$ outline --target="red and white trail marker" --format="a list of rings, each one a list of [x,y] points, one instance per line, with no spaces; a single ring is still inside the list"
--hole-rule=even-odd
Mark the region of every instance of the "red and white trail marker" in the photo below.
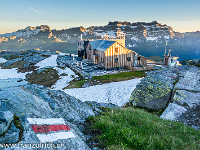
[[[31,126],[31,127],[36,134],[36,135],[42,143],[43,142],[52,142],[56,141],[60,139],[65,139],[77,137],[70,131],[70,129],[66,124],[63,118],[52,118],[48,119],[34,118],[27,118],[28,121]]]

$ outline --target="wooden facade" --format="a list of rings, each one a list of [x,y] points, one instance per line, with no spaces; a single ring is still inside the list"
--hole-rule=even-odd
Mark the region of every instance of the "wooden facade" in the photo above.
[[[85,58],[87,58],[87,60],[93,62],[94,64],[98,64],[104,66],[106,70],[107,69],[111,69],[119,67],[120,68],[127,68],[132,67],[147,66],[147,59],[144,57],[133,51],[128,49],[120,43],[118,41],[114,41],[112,38],[113,43],[111,43],[108,47],[104,49],[96,48],[92,47],[92,45],[89,41],[87,47],[85,48],[86,54]],[[108,45],[107,43],[106,47]],[[109,41],[108,39],[107,41]],[[82,45],[84,45],[83,43]]]

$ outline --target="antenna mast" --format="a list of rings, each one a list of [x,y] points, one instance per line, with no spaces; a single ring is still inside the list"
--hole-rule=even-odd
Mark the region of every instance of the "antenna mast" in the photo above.
[[[166,41],[165,50],[165,54],[163,55],[166,55],[166,51],[167,43],[167,39]]]

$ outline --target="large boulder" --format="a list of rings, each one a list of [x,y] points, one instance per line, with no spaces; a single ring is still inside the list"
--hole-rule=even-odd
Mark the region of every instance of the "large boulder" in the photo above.
[[[39,85],[25,85],[20,87],[16,87],[2,88],[0,91],[0,125],[1,129],[0,134],[0,143],[3,144],[7,143],[16,144],[14,143],[23,144],[28,144],[32,143],[37,144],[43,143],[58,144],[62,143],[65,146],[60,149],[68,149],[72,150],[83,149],[90,149],[85,143],[85,139],[83,135],[79,129],[79,125],[84,122],[86,117],[93,115],[94,116],[95,114],[90,106],[73,97],[72,97],[61,91],[57,91],[51,90],[43,86]],[[62,132],[47,125],[52,124],[58,124],[60,122],[66,125],[70,128],[70,133],[69,137],[63,136],[67,132],[62,131]],[[51,131],[55,131],[48,135],[47,130],[51,127]],[[41,122],[45,125],[41,127]],[[61,136],[57,136],[57,133],[61,134]],[[35,130],[35,125],[38,125]],[[58,122],[55,122],[56,119]]]
[[[130,99],[132,104],[140,107],[144,107],[150,109],[155,109],[164,108],[165,110],[161,116],[161,118],[165,119],[174,120],[180,121],[195,128],[196,129],[200,129],[200,119],[199,121],[200,111],[200,68],[193,66],[180,66],[175,68],[167,68],[155,71],[148,73],[147,77],[143,78],[140,83],[133,92]]]
[[[188,70],[183,73],[180,77],[178,82],[174,88],[173,92],[172,103],[166,109],[161,116],[161,118],[166,119],[180,121],[195,128],[196,129],[200,129],[200,118],[199,120],[200,112],[200,69],[197,67],[189,67]]]
[[[173,87],[174,89],[174,85],[178,79],[178,74],[176,69],[169,68],[165,68],[167,69],[163,69],[154,71],[148,73],[146,77],[141,80],[141,82],[137,85],[135,89],[132,93],[130,98],[130,102],[137,106],[142,107],[144,107],[150,109],[156,109],[165,108],[171,98]]]

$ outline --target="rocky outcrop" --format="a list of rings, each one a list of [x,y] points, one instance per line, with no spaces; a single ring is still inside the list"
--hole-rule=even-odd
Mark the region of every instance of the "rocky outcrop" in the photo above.
[[[179,81],[177,83],[174,88],[173,92],[172,103],[166,109],[161,116],[162,117],[160,118],[173,120],[180,121],[195,128],[200,130],[200,108],[199,110],[200,104],[200,69],[197,67],[189,67],[188,69],[183,72],[181,72]]]
[[[200,59],[192,59],[194,60],[190,60],[188,63],[188,65],[194,65],[198,67],[200,67]]]
[[[42,53],[38,51],[32,50],[29,50],[18,53],[16,53],[6,54],[7,53],[2,54],[3,57],[7,59],[8,59],[3,65],[3,69],[18,68],[19,70],[19,72],[23,72],[30,71],[34,70],[36,67],[34,65],[39,62],[45,59],[50,56],[50,53],[42,52]]]
[[[174,87],[174,84],[177,82],[178,78],[178,70],[171,68],[170,69],[166,68],[166,69],[149,72],[146,77],[141,80],[140,84],[136,86],[136,88],[132,94],[131,93],[130,101],[135,105],[141,107],[145,107],[151,109],[156,109],[165,108],[170,100],[172,95],[172,91]]]
[[[47,88],[43,86],[35,85],[25,85],[20,87],[16,87],[2,88],[0,91],[0,125],[2,130],[0,132],[0,144],[11,143],[28,144],[32,143],[36,143],[36,144],[41,142],[36,134],[33,130],[30,122],[27,118],[47,119],[58,118],[62,118],[66,124],[70,127],[70,131],[75,135],[75,137],[63,139],[59,137],[58,140],[53,141],[53,144],[63,143],[64,145],[63,149],[90,149],[85,143],[84,135],[79,131],[79,125],[84,122],[85,118],[95,114],[90,106],[73,97],[70,96],[61,91],[54,91]]]
[[[200,122],[199,118],[200,114],[200,109],[198,109],[200,105],[200,68],[193,66],[181,66],[176,68],[167,68],[155,71],[148,73],[147,77],[141,80],[141,82],[136,88],[132,94],[130,100],[132,104],[140,107],[144,107],[150,109],[158,109],[162,108],[165,109],[160,118],[180,121],[197,129],[200,129]]]

